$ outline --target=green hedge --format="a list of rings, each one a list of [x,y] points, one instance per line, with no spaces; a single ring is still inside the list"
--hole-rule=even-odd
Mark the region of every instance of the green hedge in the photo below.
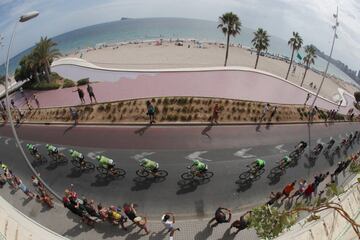
[[[43,81],[39,83],[35,83],[29,84],[25,87],[28,89],[37,90],[47,90],[58,89],[60,86],[61,85],[55,82],[52,82],[48,83],[44,81]]]
[[[85,79],[81,79],[77,81],[77,85],[79,86],[88,84],[89,82],[89,78],[83,78]]]
[[[75,84],[72,80],[66,79],[64,79],[63,88],[65,88],[74,87],[75,85]]]

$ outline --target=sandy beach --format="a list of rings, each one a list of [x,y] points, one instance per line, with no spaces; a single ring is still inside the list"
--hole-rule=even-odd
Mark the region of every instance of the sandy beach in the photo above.
[[[208,67],[223,66],[224,62],[225,50],[224,46],[217,43],[203,43],[199,45],[193,41],[184,41],[182,46],[176,46],[174,42],[166,41],[162,41],[162,44],[158,41],[120,44],[99,47],[96,49],[86,49],[67,55],[67,57],[80,57],[90,62],[99,66],[105,67],[129,69],[152,69],[175,68]],[[231,46],[229,52],[228,66],[243,66],[253,68],[256,60],[256,54],[240,46]],[[332,100],[337,101],[338,97],[338,88],[342,88],[352,94],[359,89],[353,85],[334,77],[326,78],[320,94]],[[285,77],[289,64],[284,61],[260,56],[258,69],[266,71],[281,77]],[[317,92],[314,88],[309,86],[311,82],[318,87],[323,76],[309,69],[303,86],[308,89]],[[297,65],[295,73],[290,72],[289,80],[296,84],[300,85],[305,69]]]

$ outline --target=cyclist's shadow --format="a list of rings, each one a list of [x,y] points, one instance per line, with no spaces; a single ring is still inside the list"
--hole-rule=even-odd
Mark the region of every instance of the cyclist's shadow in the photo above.
[[[270,180],[269,185],[273,185],[277,184],[280,180],[282,175],[286,174],[285,173],[285,170],[280,169],[280,167],[274,167],[274,168],[270,170],[270,172],[267,177]]]
[[[102,187],[107,186],[113,181],[117,180],[121,178],[124,178],[122,177],[115,177],[110,175],[106,176],[102,176],[101,174],[98,174],[94,177],[96,178],[95,182],[91,183],[91,186],[98,187]]]
[[[178,195],[190,193],[195,191],[198,187],[199,186],[207,183],[210,182],[210,179],[198,179],[186,180],[182,179],[178,181],[178,186],[181,188],[175,193]]]
[[[162,182],[166,180],[166,178],[154,177],[135,177],[133,180],[133,181],[135,184],[131,189],[131,191],[137,191],[146,190],[150,188],[152,184],[157,183],[158,183]]]

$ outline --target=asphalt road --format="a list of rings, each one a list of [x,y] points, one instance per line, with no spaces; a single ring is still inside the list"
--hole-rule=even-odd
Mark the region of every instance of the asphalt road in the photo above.
[[[55,167],[46,164],[36,167],[48,184],[60,194],[73,182],[78,193],[105,204],[121,205],[125,202],[134,202],[139,204],[139,210],[149,216],[158,218],[160,212],[171,211],[184,218],[201,218],[212,213],[217,206],[222,206],[240,210],[265,202],[270,191],[277,191],[292,180],[303,178],[311,180],[314,174],[334,169],[339,157],[329,161],[321,154],[314,165],[310,165],[305,153],[298,161],[297,165],[286,170],[285,174],[278,178],[271,179],[267,177],[278,160],[291,151],[300,140],[310,141],[312,149],[317,142],[327,142],[331,136],[337,141],[348,133],[360,129],[359,123],[340,123],[335,125],[316,124],[311,126],[305,125],[278,125],[268,128],[262,127],[256,131],[256,126],[215,126],[211,129],[202,127],[150,127],[140,134],[141,127],[86,127],[78,126],[70,129],[66,126],[43,126],[23,125],[17,129],[24,146],[27,142],[37,143],[41,153],[45,156],[45,143],[52,143],[59,146],[62,152],[68,155],[68,150],[73,147],[85,154],[87,159],[95,163],[94,157],[99,152],[114,159],[116,165],[126,170],[126,177],[118,179],[103,179],[98,177],[96,170],[91,173],[82,173],[74,169],[71,163]],[[23,178],[30,177],[30,173],[13,140],[8,126],[2,126],[0,130],[0,139],[1,159],[6,162]],[[204,182],[181,182],[180,174],[186,171],[186,166],[190,164],[190,159],[200,158],[209,165],[209,170],[215,173],[214,177]],[[169,176],[163,181],[159,182],[152,179],[140,179],[135,173],[138,168],[138,160],[145,156],[160,163],[160,169],[168,170]],[[246,170],[246,166],[257,158],[266,160],[266,170],[259,180],[245,186],[237,183],[239,175]],[[359,149],[359,144],[355,144],[348,152],[349,153]]]

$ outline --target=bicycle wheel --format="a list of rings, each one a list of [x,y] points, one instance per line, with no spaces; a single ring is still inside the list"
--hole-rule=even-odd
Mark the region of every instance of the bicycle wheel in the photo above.
[[[108,170],[103,167],[98,166],[97,169],[99,173],[103,176],[107,176],[108,174]]]
[[[202,177],[204,179],[211,179],[209,178],[213,177],[214,173],[212,172],[207,171],[207,172],[204,173]]]
[[[113,175],[117,177],[122,176],[124,176],[126,174],[125,170],[124,170],[120,168],[114,168],[112,171]]]
[[[159,170],[157,171],[155,176],[159,178],[165,178],[168,174],[169,173],[165,170]]]
[[[74,166],[77,168],[81,168],[81,165],[79,161],[74,159],[72,160],[71,161],[71,162],[73,165]]]
[[[254,176],[257,177],[262,175],[265,171],[265,169],[263,168],[261,169],[256,172],[255,172]]]
[[[181,177],[182,179],[187,180],[193,180],[194,179],[194,175],[190,172],[186,172],[182,174]]]
[[[94,170],[95,166],[93,163],[89,162],[85,162],[85,169],[90,170]]]
[[[147,177],[149,174],[149,172],[144,169],[140,169],[136,171],[136,174],[140,177]]]
[[[248,170],[247,172],[244,172],[239,175],[239,179],[244,180],[246,180],[250,178],[251,174]]]

